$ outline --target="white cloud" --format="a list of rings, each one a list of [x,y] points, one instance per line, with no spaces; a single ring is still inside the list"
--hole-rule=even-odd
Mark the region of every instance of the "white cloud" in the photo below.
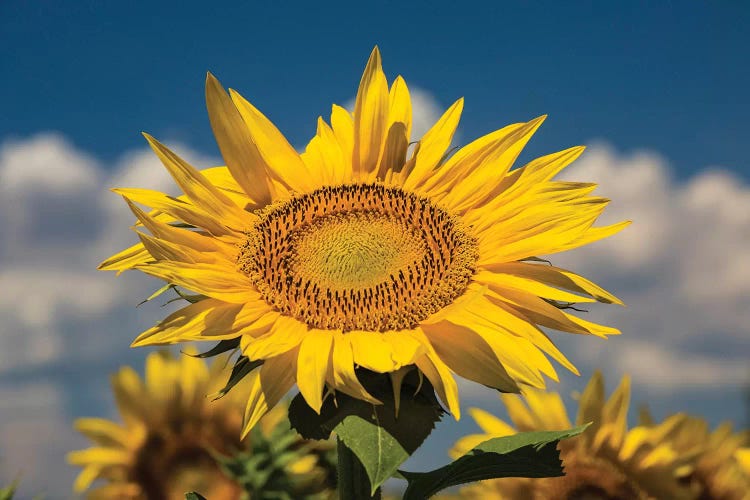
[[[682,184],[674,180],[665,161],[656,155],[643,153],[621,156],[605,146],[594,146],[560,177],[564,179],[600,183],[597,192],[613,200],[602,219],[602,224],[630,218],[634,223],[618,235],[590,246],[552,257],[554,262],[593,278],[622,297],[629,307],[623,309],[610,306],[593,307],[592,317],[621,327],[623,335],[608,342],[595,344],[575,339],[565,345],[579,350],[576,357],[600,366],[610,366],[615,373],[629,371],[635,380],[653,389],[665,389],[746,384],[748,380],[747,360],[750,356],[750,268],[750,187],[726,170],[707,169]]]

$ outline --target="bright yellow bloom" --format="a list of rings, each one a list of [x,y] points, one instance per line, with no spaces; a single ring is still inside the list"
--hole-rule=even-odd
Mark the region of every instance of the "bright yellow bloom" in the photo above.
[[[232,391],[214,401],[206,395],[219,392],[229,375],[226,359],[217,359],[209,368],[202,359],[182,355],[179,361],[164,351],[148,355],[144,380],[131,368],[125,367],[112,377],[113,394],[124,423],[120,424],[101,418],[80,418],[75,423],[76,429],[94,442],[94,447],[69,453],[67,458],[70,463],[83,468],[74,485],[75,492],[85,492],[96,479],[104,479],[104,484],[88,492],[88,499],[183,499],[187,491],[198,491],[208,498],[235,499],[243,498],[244,491],[241,484],[224,473],[217,457],[261,452],[265,441],[284,432],[278,423],[286,417],[285,407],[279,406],[261,422],[259,432],[253,434],[253,439],[239,440],[245,403],[248,391],[247,382],[240,382]],[[326,471],[316,455],[305,452],[296,460],[287,464],[284,471],[271,470],[273,465],[268,459],[265,471],[270,478],[272,471],[289,479],[288,483],[315,492],[323,491],[327,483]],[[302,447],[302,440],[297,436],[291,444]]]
[[[678,481],[679,473],[686,469],[689,457],[680,455],[663,438],[670,430],[665,427],[650,429],[640,426],[629,430],[626,422],[630,396],[630,380],[625,376],[616,391],[605,401],[603,377],[596,371],[580,398],[576,425],[593,422],[583,434],[560,442],[561,457],[566,475],[561,477],[536,479],[522,478],[508,478],[485,481],[461,489],[461,497],[494,500],[507,499],[528,500],[570,500],[584,498],[618,500],[643,499],[687,499],[692,497],[686,487]],[[485,434],[465,436],[457,442],[451,453],[455,456],[462,455],[480,443],[491,438],[511,435],[518,432],[567,429],[572,427],[560,394],[529,389],[524,391],[525,406],[520,397],[506,394],[501,395],[515,428],[483,410],[472,408],[470,412]]]
[[[177,198],[146,189],[118,189],[150,236],[137,229],[141,242],[103,262],[100,269],[121,271],[134,268],[204,296],[138,336],[133,346],[236,339],[244,357],[265,362],[252,375],[252,392],[247,406],[245,433],[296,384],[310,407],[319,412],[325,396],[335,390],[377,404],[357,378],[356,367],[387,374],[415,364],[457,419],[460,414],[455,374],[502,391],[519,392],[519,385],[544,387],[543,374],[556,380],[556,374],[545,353],[568,369],[577,371],[538,326],[602,337],[619,333],[616,329],[588,322],[567,312],[569,302],[622,303],[597,285],[567,270],[540,263],[533,256],[553,254],[606,238],[628,224],[592,227],[609,200],[591,194],[596,185],[551,180],[583,152],[579,146],[533,160],[511,171],[514,161],[545,117],[506,126],[448,154],[464,103],[458,99],[411,149],[411,105],[408,88],[400,76],[389,87],[375,48],[362,76],[353,113],[334,104],[329,124],[319,117],[315,136],[300,155],[265,116],[235,91],[226,92],[210,73],[206,89],[208,114],[226,166],[198,171],[150,136],[146,139],[185,194]],[[150,214],[135,204],[151,206]]]
[[[705,420],[682,413],[672,415],[659,425],[655,425],[647,410],[641,414],[641,423],[648,427],[668,429],[667,433],[660,437],[661,441],[669,443],[680,455],[692,457],[691,468],[683,470],[680,476],[683,483],[689,485],[696,499],[736,500],[750,500],[750,447],[750,432],[733,433],[731,423],[724,423],[711,433]]]

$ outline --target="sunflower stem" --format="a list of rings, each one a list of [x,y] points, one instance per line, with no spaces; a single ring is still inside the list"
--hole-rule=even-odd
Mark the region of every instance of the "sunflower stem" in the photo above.
[[[342,500],[382,500],[381,489],[378,487],[373,495],[370,494],[370,482],[367,473],[365,469],[355,454],[345,445],[341,439],[337,437],[338,465],[338,480],[339,498]]]

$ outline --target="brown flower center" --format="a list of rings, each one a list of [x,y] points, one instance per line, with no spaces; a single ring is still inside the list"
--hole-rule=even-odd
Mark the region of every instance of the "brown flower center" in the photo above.
[[[269,304],[311,326],[326,329],[381,331],[412,328],[433,313],[449,304],[464,291],[474,273],[477,256],[477,241],[470,236],[458,218],[437,207],[427,199],[394,187],[387,187],[381,184],[353,184],[319,189],[271,206],[260,212],[260,218],[241,247],[238,262],[240,270],[250,277]]]

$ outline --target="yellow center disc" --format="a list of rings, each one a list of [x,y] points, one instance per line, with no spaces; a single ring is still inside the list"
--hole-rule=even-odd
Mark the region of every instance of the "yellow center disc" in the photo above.
[[[433,205],[430,201],[399,189],[378,184],[357,184],[324,188],[269,207],[260,213],[260,218],[241,247],[239,269],[250,277],[269,303],[281,311],[315,327],[327,329],[380,331],[410,328],[451,302],[462,293],[473,275],[477,256],[475,239],[468,235],[458,218]]]

